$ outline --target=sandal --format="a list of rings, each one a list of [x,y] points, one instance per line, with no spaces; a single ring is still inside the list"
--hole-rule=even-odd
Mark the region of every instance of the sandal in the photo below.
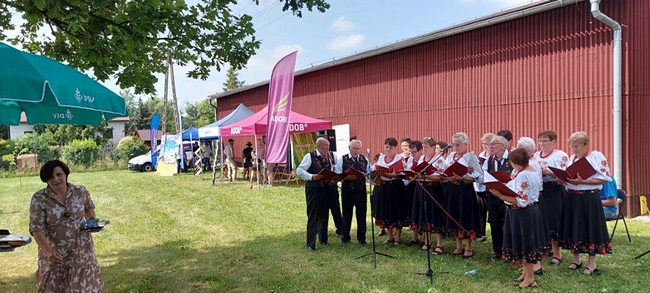
[[[574,270],[578,269],[582,267],[582,263],[576,264],[578,263],[572,262],[568,267],[569,269]]]
[[[426,250],[430,249],[430,246],[426,244],[424,244],[421,248],[422,251],[426,251]]]
[[[464,249],[455,249],[452,253],[452,255],[456,256],[464,254]]]
[[[472,254],[466,255],[468,254],[463,254],[463,256],[461,256],[465,259],[466,259],[470,258],[474,256],[474,254],[473,250],[464,250],[464,253],[470,252]]]
[[[441,246],[437,246],[430,252],[435,255],[440,255],[444,253],[444,247]]]
[[[533,281],[533,282],[527,285],[522,287],[521,284],[520,284],[516,286],[520,288],[520,289],[529,288],[533,288],[538,286],[536,281]]]
[[[394,242],[394,246],[399,246],[401,244],[401,240],[395,240]]]
[[[586,275],[590,275],[588,276],[594,275],[600,273],[600,271],[597,267],[593,269],[593,270],[586,267],[583,272]]]
[[[420,241],[418,240],[411,240],[407,245],[407,246],[411,246],[420,244]]]
[[[384,241],[383,244],[389,244],[394,242],[396,240],[392,239],[388,239]]]
[[[551,265],[558,265],[562,263],[562,258],[559,258],[555,256],[554,255],[549,263]]]

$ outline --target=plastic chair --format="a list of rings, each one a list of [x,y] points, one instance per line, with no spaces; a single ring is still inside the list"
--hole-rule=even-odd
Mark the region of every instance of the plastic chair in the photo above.
[[[620,202],[617,209],[618,213],[614,218],[606,220],[609,221],[615,220],[615,223],[611,234],[610,239],[613,239],[617,226],[619,220],[622,219],[624,225],[626,230],[627,235],[629,242],[631,242],[631,238],[629,232],[626,222],[624,213],[622,209],[621,208],[621,204],[625,203],[626,197],[626,193],[623,189],[618,189],[617,192],[617,201],[621,201]]]

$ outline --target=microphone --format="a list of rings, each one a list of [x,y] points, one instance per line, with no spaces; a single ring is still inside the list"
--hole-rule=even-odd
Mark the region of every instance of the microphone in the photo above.
[[[444,147],[441,151],[442,154],[446,154],[448,149],[452,148],[453,146],[452,144],[448,144],[448,145]]]

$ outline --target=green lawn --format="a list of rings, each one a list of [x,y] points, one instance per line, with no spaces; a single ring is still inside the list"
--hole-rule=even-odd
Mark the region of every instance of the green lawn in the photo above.
[[[447,255],[432,256],[433,286],[425,276],[415,274],[427,270],[426,254],[415,247],[395,247],[379,244],[385,237],[378,238],[378,251],[396,256],[392,259],[379,256],[376,270],[371,257],[355,258],[371,251],[371,245],[360,247],[356,243],[340,244],[334,234],[334,225],[330,224],[330,245],[317,245],[318,250],[312,253],[305,250],[305,229],[306,223],[304,189],[295,185],[250,190],[245,182],[211,185],[207,174],[202,181],[190,175],[170,177],[124,171],[71,174],[69,181],[87,186],[97,207],[96,212],[99,218],[112,220],[104,231],[93,236],[107,292],[519,292],[512,279],[518,276],[517,268],[509,263],[487,260],[491,245],[490,241],[475,245],[476,256],[468,260]],[[529,291],[540,292],[647,292],[650,278],[650,255],[635,261],[633,257],[650,248],[650,224],[631,219],[627,221],[632,235],[632,244],[627,241],[623,226],[618,227],[614,241],[614,254],[597,258],[602,275],[589,277],[565,268],[571,258],[565,251],[565,263],[559,267],[544,266],[545,274],[538,278],[539,287]],[[36,177],[0,179],[0,227],[21,234],[28,234],[28,211],[31,194],[45,185]],[[33,274],[36,268],[36,244],[32,243],[13,252],[0,253],[0,292],[33,292]],[[453,241],[445,240],[447,253],[453,249]],[[465,276],[464,271],[478,269],[475,275]],[[405,232],[404,242],[408,242],[411,232]],[[614,222],[608,222],[611,231]]]

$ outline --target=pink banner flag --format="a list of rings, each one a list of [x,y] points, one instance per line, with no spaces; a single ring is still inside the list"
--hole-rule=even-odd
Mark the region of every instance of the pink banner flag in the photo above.
[[[270,81],[268,99],[268,106],[267,141],[265,154],[267,163],[287,163],[287,149],[290,137],[289,129],[289,125],[293,93],[294,74],[297,51],[294,51],[280,60],[274,67]]]

